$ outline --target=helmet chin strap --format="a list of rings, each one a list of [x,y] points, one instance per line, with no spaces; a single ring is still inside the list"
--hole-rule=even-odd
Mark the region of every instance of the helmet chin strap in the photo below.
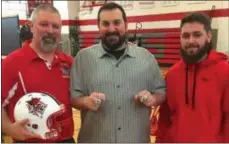
[[[20,71],[18,72],[19,74],[19,78],[22,85],[23,90],[26,95],[27,93],[23,79],[23,78]]]

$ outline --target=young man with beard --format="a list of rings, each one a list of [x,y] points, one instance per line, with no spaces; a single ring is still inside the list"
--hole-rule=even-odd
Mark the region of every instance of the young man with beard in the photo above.
[[[165,85],[157,63],[153,55],[149,53],[146,49],[138,47],[126,41],[127,27],[128,25],[126,15],[122,7],[116,3],[110,2],[100,7],[98,14],[98,26],[101,38],[101,43],[91,46],[80,51],[75,58],[71,71],[71,84],[72,106],[80,110],[82,122],[78,138],[78,142],[95,143],[105,142],[110,143],[127,142],[146,143],[150,142],[150,123],[149,119],[151,111],[151,106],[157,106],[165,101]]]
[[[2,132],[12,137],[15,141],[24,143],[27,142],[51,142],[72,143],[75,141],[72,137],[74,128],[72,114],[72,109],[70,105],[69,80],[70,69],[73,59],[73,58],[61,52],[56,49],[57,45],[60,41],[61,35],[61,26],[62,24],[59,12],[56,8],[48,4],[41,4],[33,11],[32,18],[32,25],[31,29],[33,34],[32,40],[25,43],[22,48],[16,50],[7,56],[2,63],[2,91],[1,95],[2,101]],[[27,130],[25,126],[30,123],[28,118],[21,121],[15,121],[14,116],[14,108],[17,101],[26,93],[35,92],[45,92],[55,97],[59,102],[65,106],[66,110],[64,114],[65,119],[61,126],[62,130],[62,133],[60,137],[54,141],[50,140],[41,139],[39,135],[33,133]],[[20,75],[24,80],[20,79]]]
[[[227,60],[227,56],[222,53],[212,50],[211,40],[212,36],[211,29],[211,24],[209,19],[206,15],[199,13],[191,13],[183,18],[181,21],[181,54],[182,60],[173,66],[167,74],[166,77],[166,87],[167,103],[163,104],[160,109],[159,128],[158,127],[156,142],[217,142],[215,143],[224,142],[229,142],[229,66]]]

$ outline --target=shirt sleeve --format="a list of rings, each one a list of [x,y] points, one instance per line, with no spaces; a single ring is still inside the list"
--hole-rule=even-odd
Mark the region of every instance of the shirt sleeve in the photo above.
[[[85,95],[84,79],[83,72],[82,62],[81,53],[79,52],[74,59],[71,67],[70,78],[70,92],[72,97],[77,96],[81,96]]]
[[[16,89],[17,91],[18,85],[18,77],[17,73],[15,69],[15,65],[11,62],[13,62],[13,59],[10,57],[8,57],[2,61],[2,75],[1,86],[2,90],[1,95],[1,103],[3,107],[7,106],[12,98],[15,94]]]
[[[151,62],[151,69],[153,76],[153,80],[152,82],[154,90],[153,88],[152,91],[154,93],[160,93],[164,95],[165,95],[165,92],[166,88],[164,79],[160,71],[159,65],[158,64],[155,58],[152,54],[148,52],[150,60],[148,61]]]
[[[72,56],[68,56],[68,61],[70,65],[71,66],[73,62],[74,58]]]

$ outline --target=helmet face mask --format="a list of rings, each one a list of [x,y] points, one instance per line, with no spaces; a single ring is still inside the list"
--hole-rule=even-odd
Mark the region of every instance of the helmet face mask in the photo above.
[[[25,119],[29,119],[29,124],[26,125],[26,128],[30,131],[34,133],[38,134],[44,139],[50,139],[54,140],[60,137],[61,131],[62,133],[61,123],[64,119],[65,108],[64,105],[60,105],[58,101],[53,97],[50,95],[46,93],[32,92],[34,93],[29,93],[21,97],[16,104],[14,110],[14,115],[15,121],[17,121]]]

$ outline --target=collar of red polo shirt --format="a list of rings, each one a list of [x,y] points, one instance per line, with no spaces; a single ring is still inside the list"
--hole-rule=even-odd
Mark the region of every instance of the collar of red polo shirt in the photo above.
[[[23,43],[22,47],[26,52],[27,53],[28,53],[27,57],[32,60],[35,59],[40,58],[38,54],[30,47],[30,42],[31,44],[32,40],[27,40]],[[55,56],[57,56],[61,61],[65,61],[65,58],[62,56],[60,51],[56,49],[55,50]]]

